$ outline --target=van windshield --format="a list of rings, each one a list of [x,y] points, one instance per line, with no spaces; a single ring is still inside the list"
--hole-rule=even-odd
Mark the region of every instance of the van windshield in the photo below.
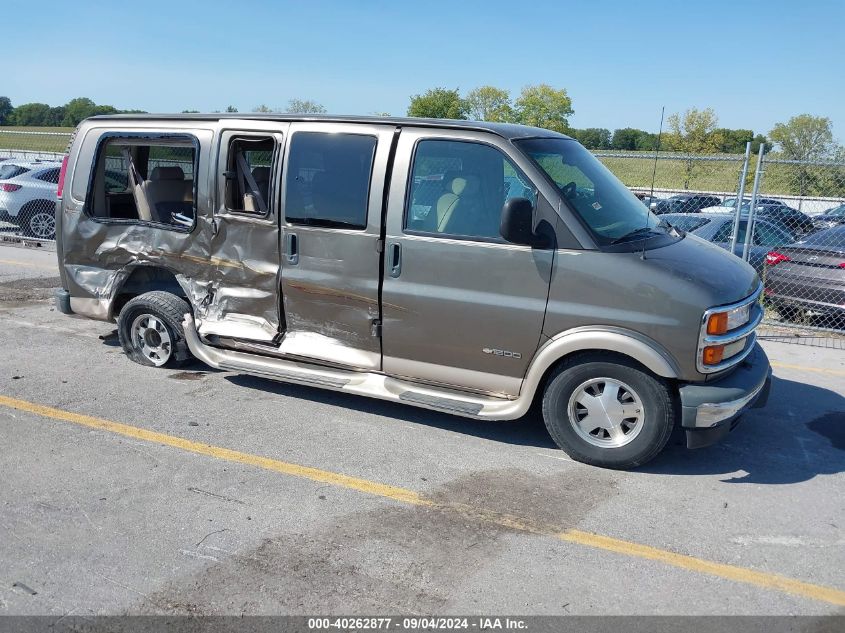
[[[597,159],[575,140],[555,138],[535,138],[515,141],[516,145],[536,163],[554,182],[571,207],[592,231],[598,243],[604,245],[646,239],[666,232],[665,225],[653,214]]]

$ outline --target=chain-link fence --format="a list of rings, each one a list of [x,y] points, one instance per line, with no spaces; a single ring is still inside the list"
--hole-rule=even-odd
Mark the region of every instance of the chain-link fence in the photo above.
[[[791,340],[809,337],[826,337],[829,342],[845,349],[845,162],[788,160],[774,155],[763,157],[758,190],[754,206],[749,200],[743,207],[743,213],[748,215],[752,230],[751,242],[759,241],[767,249],[762,275],[765,287],[766,327],[763,331],[765,335]],[[765,230],[770,226],[777,230]]]
[[[845,348],[845,162],[789,160],[775,153],[754,156],[749,152],[745,155],[690,156],[633,152],[596,152],[597,156],[656,213],[675,226],[718,244],[749,262],[764,280],[766,317],[759,333],[764,337]]]

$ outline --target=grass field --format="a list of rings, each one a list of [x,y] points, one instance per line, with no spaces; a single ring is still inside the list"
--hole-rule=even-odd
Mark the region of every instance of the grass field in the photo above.
[[[743,156],[736,156],[734,160],[694,160],[691,164],[686,159],[660,158],[657,162],[655,177],[655,188],[731,193],[736,191],[743,163]],[[640,155],[634,155],[622,157],[600,157],[601,161],[626,185],[630,187],[647,189],[651,187],[652,176],[655,166],[653,152],[644,152]]]
[[[38,151],[63,152],[66,148],[70,135],[74,128],[54,127],[26,127],[4,126],[0,128],[0,149]],[[28,134],[19,134],[15,132],[28,132]]]

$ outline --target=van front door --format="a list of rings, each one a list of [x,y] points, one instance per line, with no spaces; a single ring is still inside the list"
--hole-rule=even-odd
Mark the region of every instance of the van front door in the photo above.
[[[279,240],[277,196],[284,136],[289,124],[228,120],[220,133],[216,163],[216,203],[209,245],[209,264],[212,269],[212,282],[199,290],[204,294],[193,299],[197,307],[198,331],[203,335],[269,343],[278,339],[280,331],[279,296]]]
[[[380,317],[379,301],[380,243],[385,174],[395,127],[386,126],[331,123],[292,123],[285,160],[282,229],[282,290],[285,333],[279,350],[285,355],[374,371],[381,368],[381,350],[378,324]]]
[[[554,250],[509,244],[498,234],[502,204],[510,197],[525,197],[537,202],[537,192],[525,173],[531,167],[523,157],[509,158],[507,141],[492,135],[484,143],[459,131],[403,130],[397,149],[388,210],[382,302],[383,318],[383,369],[388,374],[495,394],[517,396],[528,365],[540,341]]]

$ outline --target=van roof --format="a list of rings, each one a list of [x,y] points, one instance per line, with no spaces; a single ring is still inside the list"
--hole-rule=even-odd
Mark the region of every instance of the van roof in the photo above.
[[[171,121],[175,120],[194,121],[213,121],[230,119],[293,122],[330,122],[401,125],[471,130],[491,132],[508,139],[533,138],[542,137],[572,139],[569,136],[542,128],[508,123],[497,123],[465,120],[343,115],[292,114],[276,113],[213,113],[207,114],[185,113],[183,114],[127,114],[94,116],[87,120],[142,121]]]

